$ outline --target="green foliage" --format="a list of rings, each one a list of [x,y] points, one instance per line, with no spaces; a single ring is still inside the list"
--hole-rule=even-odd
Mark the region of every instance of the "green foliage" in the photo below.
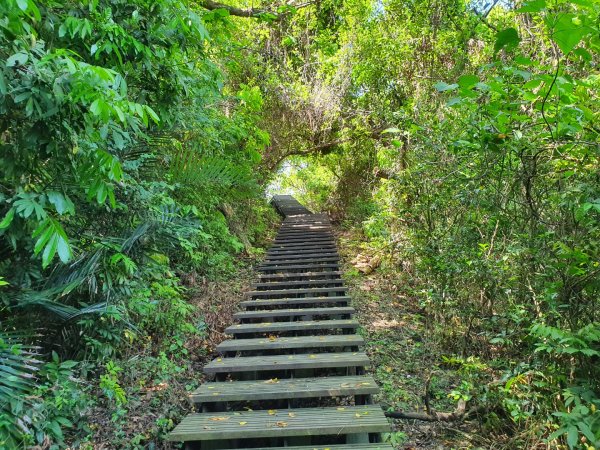
[[[34,385],[34,373],[38,368],[39,362],[36,358],[35,348],[22,344],[22,337],[17,334],[2,332],[0,336],[0,359],[3,363],[0,367],[0,411],[1,415],[0,426],[0,445],[5,446],[16,446],[21,434],[17,431],[21,425],[25,425],[24,418],[24,410],[29,404],[26,399],[33,389]]]
[[[0,441],[64,448],[85,441],[92,432],[83,419],[91,406],[95,386],[102,392],[117,421],[127,414],[127,391],[122,382],[121,359],[134,350],[146,352],[148,358],[169,352],[185,357],[185,341],[198,331],[189,322],[194,312],[178,277],[188,272],[214,277],[232,269],[237,254],[252,244],[245,236],[254,234],[253,207],[247,208],[245,225],[233,228],[220,210],[234,202],[262,205],[256,168],[270,136],[257,125],[262,106],[261,90],[255,85],[225,86],[222,60],[230,50],[230,18],[178,0],[116,2],[108,0],[52,2],[41,0],[4,0],[0,5],[0,234],[0,278],[3,294],[0,304],[1,348],[11,374],[2,377],[3,413]],[[45,365],[34,360],[33,341],[51,361]],[[22,330],[17,340],[9,333]]]
[[[110,401],[114,401],[119,406],[126,404],[127,400],[125,392],[119,384],[118,375],[123,369],[115,364],[113,361],[109,361],[106,365],[105,370],[106,370],[105,374],[101,375],[99,386]]]
[[[500,420],[493,424],[500,437],[510,435],[507,447],[526,445],[521,436],[578,449],[598,445],[596,402],[600,396],[598,327],[600,246],[598,125],[598,91],[599,7],[596,1],[555,2],[535,1],[517,2],[514,9],[497,7],[485,18],[475,16],[463,2],[421,3],[390,1],[375,5],[371,2],[345,2],[324,22],[319,11],[299,11],[275,31],[263,30],[262,44],[284,39],[277,52],[260,52],[260,66],[271,95],[267,100],[273,140],[282,140],[277,129],[292,130],[284,136],[294,143],[275,183],[331,212],[349,228],[360,228],[372,247],[385,252],[398,271],[408,271],[412,281],[407,288],[427,313],[437,340],[445,344],[447,353],[473,359],[486,367],[459,372],[463,379],[451,394],[455,399],[486,402]],[[490,372],[504,384],[486,385]],[[499,430],[503,418],[510,418],[511,425]],[[289,160],[299,169],[289,171]]]

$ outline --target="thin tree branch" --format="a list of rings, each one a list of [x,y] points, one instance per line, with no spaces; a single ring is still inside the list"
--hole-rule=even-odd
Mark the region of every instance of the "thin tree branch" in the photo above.
[[[545,115],[545,107],[546,103],[555,84],[559,73],[560,65],[560,59],[557,59],[556,70],[551,84],[543,100],[541,108],[541,114],[543,119],[546,124],[552,140],[555,140],[551,126]]]
[[[230,15],[239,17],[252,18],[259,18],[266,15],[273,21],[277,21],[288,14],[284,13],[275,13],[271,11],[259,8],[240,8],[213,1],[214,0],[200,0],[199,4],[206,9],[211,10],[223,9],[229,12]],[[309,1],[304,3],[296,5],[291,4],[287,5],[291,8],[298,9],[308,6],[314,3],[314,1]]]

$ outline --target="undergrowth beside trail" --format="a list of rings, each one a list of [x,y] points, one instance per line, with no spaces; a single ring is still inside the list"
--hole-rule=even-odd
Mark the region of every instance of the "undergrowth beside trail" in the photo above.
[[[450,412],[456,409],[458,400],[468,400],[468,404],[476,403],[478,399],[471,399],[472,384],[491,380],[495,373],[485,363],[460,355],[460,342],[444,342],[440,332],[444,325],[433,323],[432,318],[419,302],[417,291],[423,287],[411,271],[398,271],[390,269],[389,261],[384,259],[380,266],[365,272],[357,269],[356,258],[358,254],[365,260],[378,260],[378,254],[357,231],[338,231],[338,243],[343,261],[345,278],[348,285],[366,343],[366,350],[371,360],[371,372],[382,390],[376,399],[386,411],[426,412],[425,396],[429,377],[429,396],[431,409],[438,412]],[[507,436],[497,432],[492,435],[487,427],[496,416],[493,412],[485,417],[480,416],[462,423],[428,422],[413,420],[394,420],[393,432],[385,437],[398,449],[420,449],[515,448]]]
[[[140,353],[133,350],[122,359],[114,362],[105,375],[104,389],[114,389],[115,396],[122,395],[126,402],[119,404],[109,400],[101,401],[93,408],[89,417],[92,434],[87,444],[83,443],[82,448],[97,449],[164,449],[179,448],[178,444],[166,443],[163,438],[183,416],[194,410],[188,396],[203,380],[202,367],[211,359],[216,345],[224,339],[223,330],[233,321],[232,316],[244,292],[248,290],[253,274],[250,260],[240,260],[236,266],[235,271],[224,279],[210,280],[201,277],[189,279],[192,283],[188,288],[189,303],[194,310],[188,320],[198,330],[164,352],[154,355],[150,346]]]

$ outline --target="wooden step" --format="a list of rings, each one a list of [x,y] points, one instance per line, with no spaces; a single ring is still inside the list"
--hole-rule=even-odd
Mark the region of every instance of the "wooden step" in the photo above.
[[[269,247],[269,251],[274,250],[289,250],[305,248],[309,249],[312,248],[337,248],[335,242],[317,242],[310,244],[305,244],[301,242],[287,242],[289,243],[278,244],[274,244]]]
[[[349,335],[331,335],[311,336],[277,337],[245,339],[229,339],[222,342],[217,346],[216,351],[222,353],[241,351],[271,351],[293,349],[317,349],[347,347],[359,347],[364,345],[364,340],[361,335],[354,334]]]
[[[329,271],[327,272],[313,272],[295,273],[291,272],[287,273],[286,272],[274,274],[262,274],[258,276],[259,282],[263,282],[263,280],[270,279],[276,281],[281,280],[285,280],[289,278],[297,279],[298,278],[312,280],[323,279],[323,278],[327,279],[329,277],[337,279],[341,279],[341,275],[344,273],[340,271]]]
[[[318,264],[314,263],[306,264],[289,265],[285,266],[259,266],[256,270],[260,272],[280,272],[303,271],[312,271],[321,269],[326,270],[331,270],[336,271],[340,268],[338,263],[332,263],[328,262],[326,263]]]
[[[313,243],[312,244],[300,243],[275,244],[270,247],[270,249],[275,250],[287,250],[302,249],[325,248],[337,248],[335,243]]]
[[[269,319],[279,317],[315,316],[325,316],[348,315],[354,314],[357,311],[352,307],[329,307],[325,308],[307,308],[285,309],[263,310],[256,310],[239,312],[234,314],[233,318],[237,320],[262,319]]]
[[[339,304],[343,305],[347,304],[351,301],[351,297],[347,296],[330,296],[328,297],[313,297],[291,298],[270,299],[260,300],[249,300],[240,302],[240,306],[247,308],[250,307],[264,307],[285,306],[287,307],[297,305],[332,304]]]
[[[314,253],[302,254],[294,254],[272,255],[267,256],[263,262],[264,263],[276,262],[283,261],[297,261],[314,259],[329,258],[339,258],[337,251],[319,251]]]
[[[334,407],[322,408],[304,408],[284,410],[265,410],[213,413],[198,413],[188,415],[166,438],[171,441],[201,441],[210,440],[277,437],[334,435],[364,433],[375,433],[389,431],[389,423],[380,407],[371,405],[359,406]]]
[[[335,244],[335,241],[333,237],[318,237],[289,237],[275,238],[272,244],[281,244],[302,243],[330,243]]]
[[[242,324],[232,325],[225,330],[226,334],[236,335],[254,333],[273,333],[320,330],[330,330],[353,329],[358,329],[359,323],[355,320],[350,319],[346,320],[332,320],[310,321],[276,322],[272,323],[266,322],[262,323]]]
[[[248,296],[254,298],[264,298],[276,296],[285,296],[302,295],[317,296],[318,294],[335,293],[344,293],[348,291],[348,287],[344,286],[332,287],[299,288],[298,288],[262,291],[250,291],[245,294]]]
[[[389,443],[372,443],[368,444],[352,444],[330,445],[291,446],[289,447],[272,447],[264,448],[266,447],[247,449],[240,449],[243,450],[393,450],[394,448]]]
[[[309,280],[287,281],[276,281],[268,282],[256,283],[252,285],[254,289],[261,290],[266,290],[279,289],[283,287],[303,287],[320,286],[322,287],[326,285],[342,286],[344,282],[343,280],[338,278],[338,279]]]
[[[315,255],[311,255],[306,258],[301,257],[295,258],[288,256],[282,259],[279,258],[275,259],[268,258],[264,260],[261,267],[268,266],[279,266],[287,264],[305,264],[317,262],[326,262],[339,261],[340,259],[339,255],[325,255],[321,256]]]
[[[378,386],[373,378],[369,376],[333,376],[327,377],[289,379],[273,379],[261,381],[212,382],[203,384],[191,394],[191,400],[196,404],[212,402],[232,402],[304,398],[325,397],[338,397],[360,395],[371,395],[379,392]]]
[[[316,235],[333,236],[333,234],[330,227],[321,225],[304,225],[302,226],[286,227],[282,228],[281,227],[277,233],[277,236],[284,236],[307,235]]]
[[[369,365],[369,360],[367,356],[364,352],[357,352],[320,353],[312,354],[276,355],[268,355],[241,357],[233,357],[229,358],[225,357],[217,358],[204,366],[203,371],[208,374],[284,370],[311,369],[348,367],[364,367]]]
[[[312,248],[293,250],[279,250],[267,252],[267,259],[278,258],[282,258],[285,256],[301,256],[303,257],[309,255],[337,255],[337,249],[333,248]]]
[[[296,240],[303,240],[308,238],[323,241],[327,241],[334,242],[336,237],[329,233],[327,234],[317,234],[310,236],[275,236],[274,243],[278,243],[279,241],[283,241],[290,242]]]

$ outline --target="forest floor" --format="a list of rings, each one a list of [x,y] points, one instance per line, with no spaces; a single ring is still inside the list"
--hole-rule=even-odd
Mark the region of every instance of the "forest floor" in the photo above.
[[[236,311],[244,293],[249,290],[255,273],[252,267],[253,261],[249,259],[239,262],[234,273],[224,280],[208,280],[202,277],[185,277],[189,301],[194,307],[193,323],[199,329],[197,333],[169,351],[158,355],[136,353],[133,348],[131,356],[115,363],[122,367],[120,384],[127,398],[127,404],[116,410],[112,404],[96,406],[90,416],[90,427],[93,433],[93,444],[82,447],[96,450],[153,448],[158,449],[179,449],[179,444],[165,442],[164,437],[177,421],[194,410],[188,395],[204,381],[202,367],[213,358],[215,348],[226,336],[222,331],[233,322],[232,314]]]
[[[366,342],[366,349],[372,362],[371,370],[382,390],[377,399],[386,409],[408,412],[425,412],[424,394],[427,378],[431,376],[430,389],[431,406],[438,412],[452,412],[456,407],[456,401],[448,396],[461,382],[460,374],[444,362],[444,353],[433,335],[427,330],[426,313],[420,305],[414,290],[410,274],[381,264],[375,251],[369,248],[357,232],[338,231],[338,244],[343,263],[344,276],[349,287]],[[414,420],[394,420],[394,431],[389,438],[396,448],[406,450],[419,449],[426,450],[480,448],[493,448],[494,444],[484,437],[478,423],[425,422]]]

